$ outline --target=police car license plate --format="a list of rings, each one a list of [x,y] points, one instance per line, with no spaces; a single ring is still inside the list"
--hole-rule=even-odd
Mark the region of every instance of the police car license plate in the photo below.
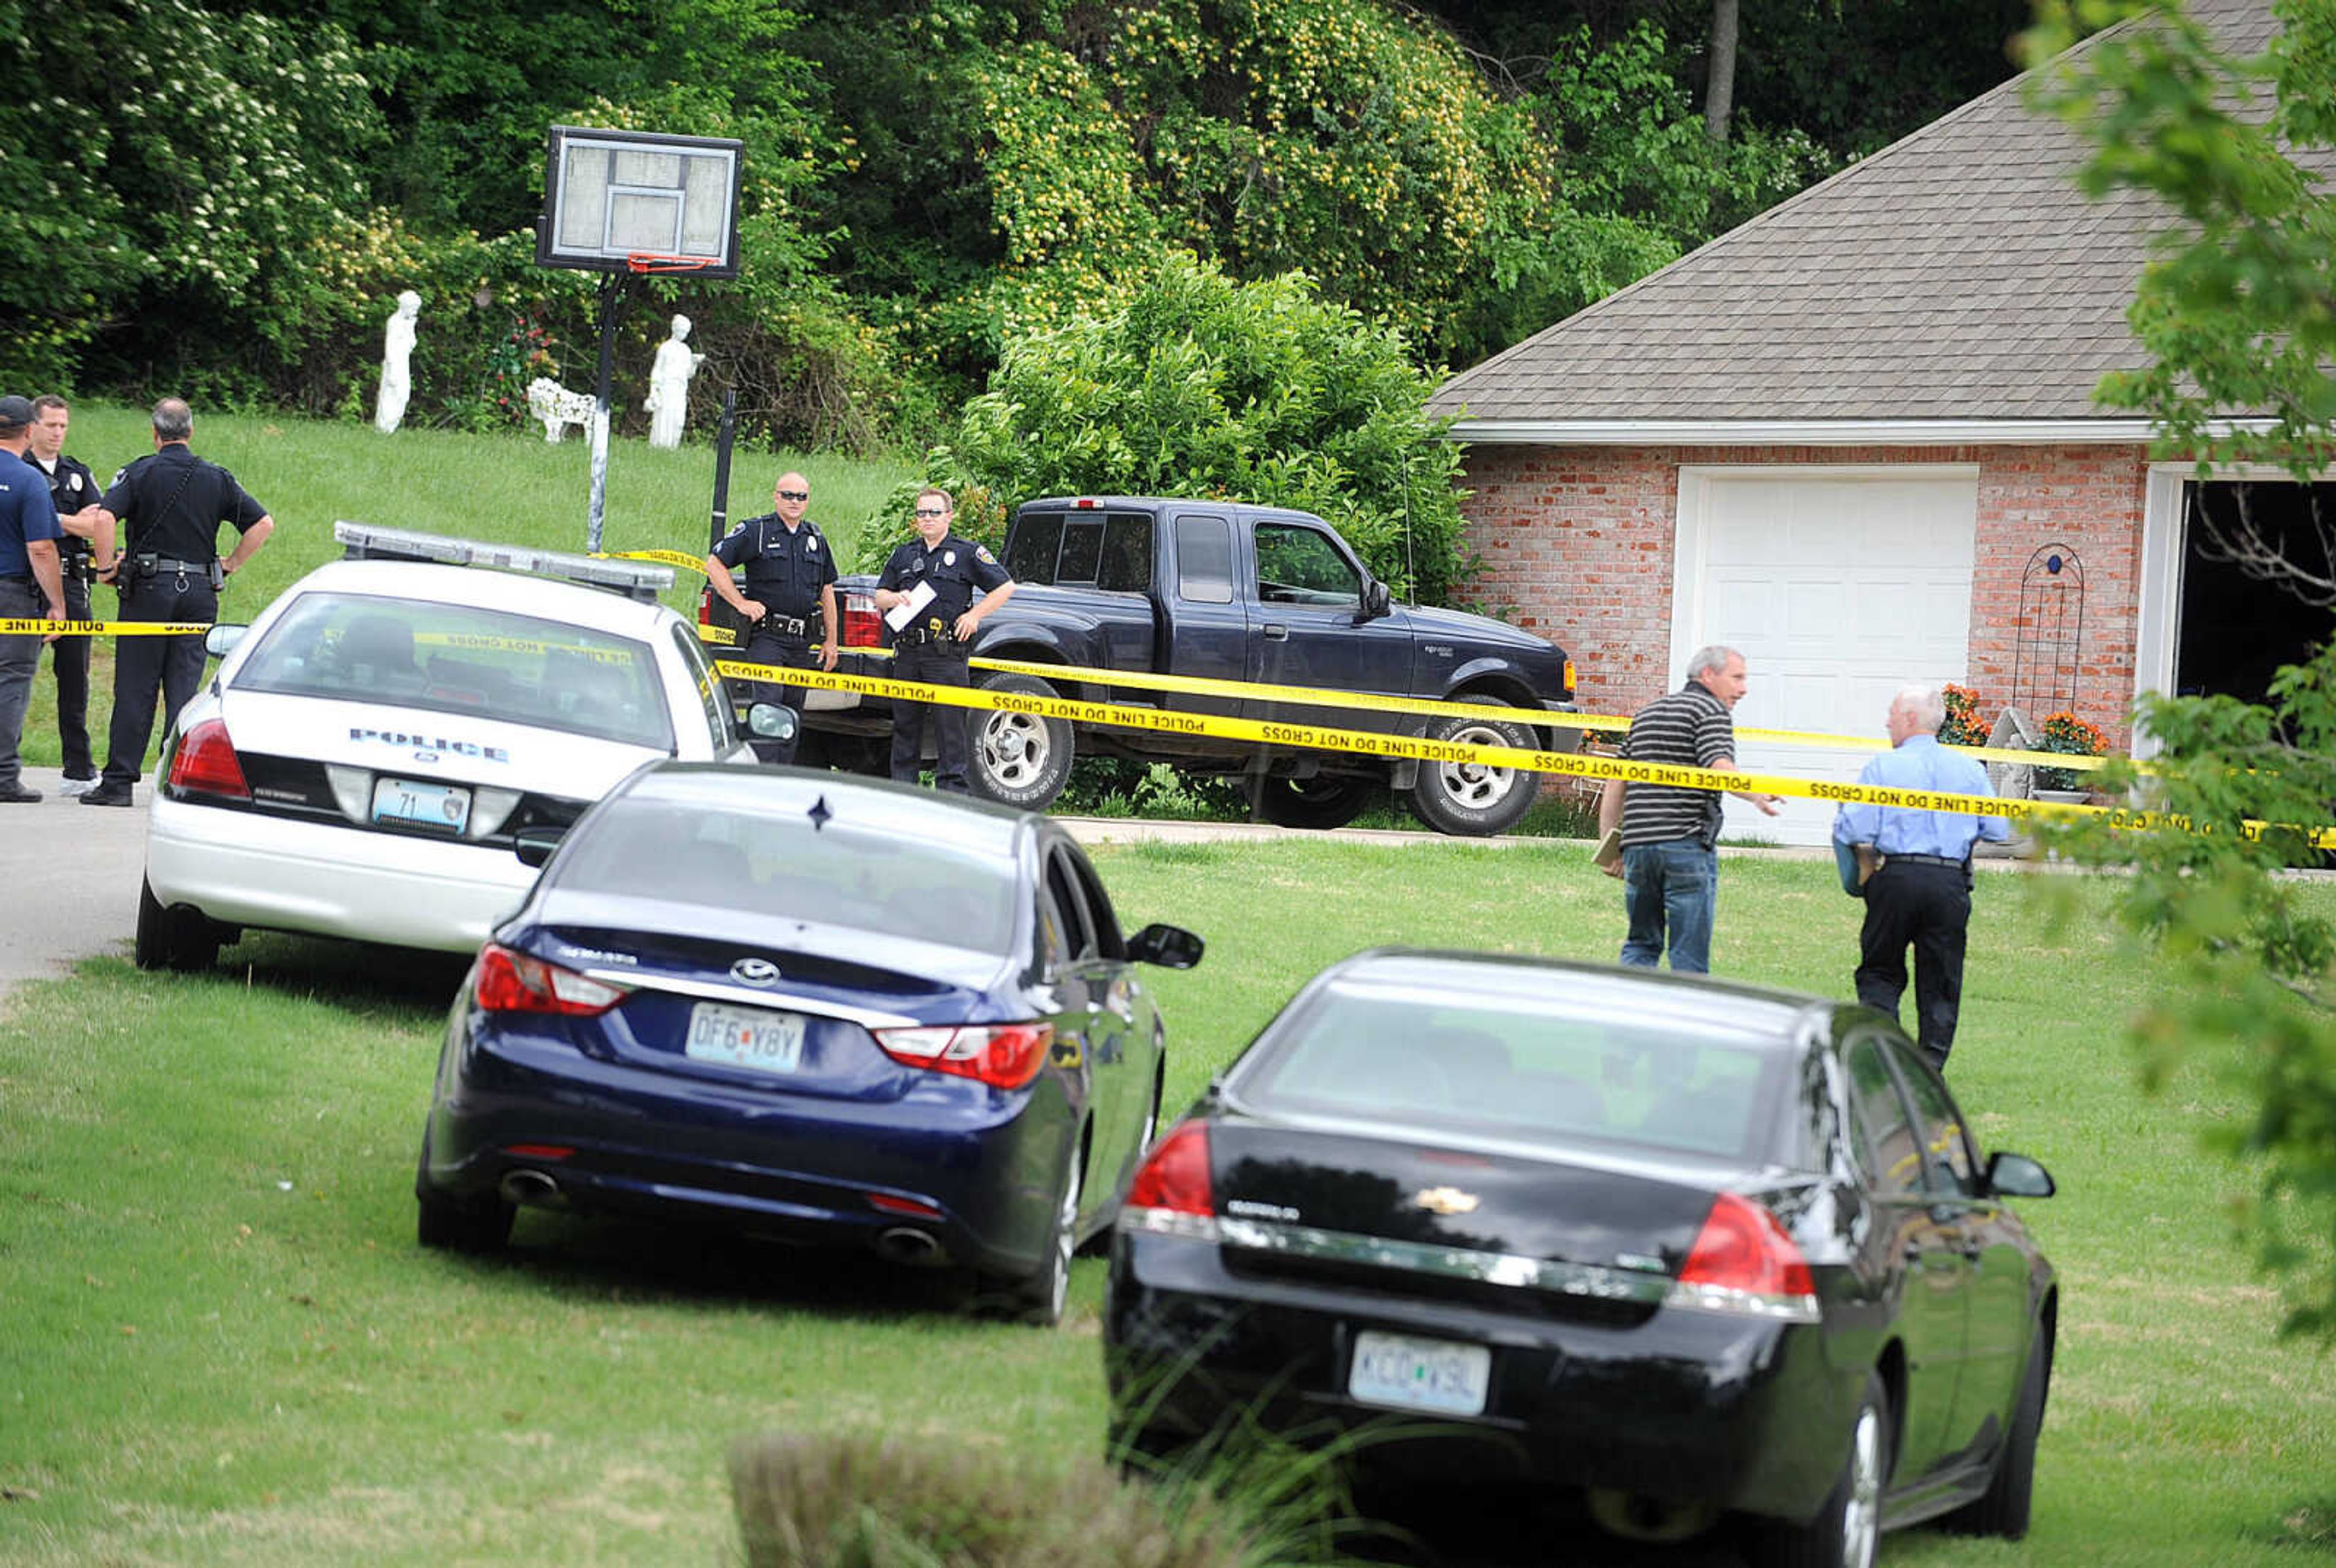
[[[1491,1356],[1489,1348],[1364,1330],[1357,1335],[1349,1378],[1349,1395],[1362,1403],[1455,1415],[1482,1414],[1487,1400]]]
[[[793,1074],[800,1064],[806,1021],[799,1015],[735,1008],[707,1001],[694,1005],[684,1051],[690,1059],[781,1074]]]
[[[466,827],[472,795],[467,788],[382,776],[375,781],[373,796],[373,820],[461,833]]]

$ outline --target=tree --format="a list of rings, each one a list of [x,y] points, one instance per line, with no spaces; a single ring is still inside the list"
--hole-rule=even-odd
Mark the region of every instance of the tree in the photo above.
[[[2157,196],[2170,218],[2140,278],[2128,318],[2149,359],[2143,370],[2107,376],[2096,394],[2108,405],[2145,412],[2162,428],[2161,454],[2198,458],[2202,475],[2234,459],[2276,463],[2306,482],[2321,476],[2336,453],[2336,201],[2321,192],[2312,169],[2326,166],[2336,120],[2336,0],[2278,0],[2281,32],[2262,57],[2234,57],[2179,8],[2118,0],[2048,0],[2028,48],[2042,61],[2035,102],[2063,117],[2091,146],[2079,180],[2096,196],[2130,188]],[[2254,1113],[2222,1140],[2262,1174],[2244,1219],[2266,1266],[2288,1278],[2293,1295],[2287,1328],[2336,1339],[2336,930],[2278,871],[2320,859],[2312,826],[2328,822],[2336,794],[2336,648],[2274,677],[2269,708],[2227,698],[2144,698],[2137,717],[2163,748],[2146,775],[2122,765],[2104,773],[2107,788],[2137,788],[2187,829],[2122,833],[2088,826],[2071,840],[2089,863],[2130,869],[2119,897],[2122,914],[2165,981],[2134,1025],[2153,1082],[2185,1057],[2203,1056],[2246,1087]],[[2264,555],[2253,563],[2266,580],[2297,582],[2295,565]],[[2118,24],[2076,54],[2056,57],[2080,28]],[[2260,422],[2232,424],[2232,411],[2258,413]]]

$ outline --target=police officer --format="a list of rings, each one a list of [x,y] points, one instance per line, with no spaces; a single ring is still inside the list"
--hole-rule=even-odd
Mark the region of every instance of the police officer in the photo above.
[[[60,533],[43,475],[24,459],[34,412],[28,399],[15,395],[0,397],[0,620],[62,620],[64,602],[55,542]],[[21,784],[19,745],[23,719],[44,638],[37,633],[0,635],[0,803],[38,803],[41,794]]]
[[[58,542],[68,620],[92,619],[92,586],[99,575],[112,572],[116,519],[100,504],[101,490],[90,469],[63,451],[70,423],[70,409],[63,397],[50,394],[34,398],[29,458],[45,474],[63,536]],[[83,636],[62,637],[52,645],[58,728],[62,745],[64,796],[83,795],[96,784],[97,774],[87,724],[92,638]]]
[[[950,531],[954,504],[946,492],[929,487],[919,493],[914,508],[918,541],[897,547],[882,570],[874,599],[885,612],[915,601],[919,586],[930,589],[930,600],[918,607],[894,635],[893,677],[900,680],[962,685],[968,683],[968,649],[977,627],[1013,593],[1016,584],[988,550]],[[890,773],[894,779],[912,783],[919,778],[923,724],[930,710],[936,728],[935,787],[950,793],[967,794],[967,711],[958,706],[895,700]]]
[[[224,582],[263,545],[274,528],[273,519],[224,469],[190,453],[192,414],[185,401],[166,397],[152,411],[154,454],[136,461],[118,473],[101,503],[122,525],[123,540],[117,579],[122,620],[155,622],[210,622]],[[129,806],[152,734],[158,689],[162,701],[165,734],[200,685],[206,657],[202,635],[124,636],[117,645],[114,696],[106,763],[99,786],[80,797],[84,805]],[[220,524],[232,524],[241,536],[223,560],[214,553]]]
[[[741,657],[747,661],[784,667],[813,668],[811,640],[814,609],[825,641],[818,667],[833,670],[840,650],[834,588],[838,569],[819,529],[804,518],[810,496],[803,475],[789,471],[776,481],[774,512],[745,521],[718,542],[706,560],[710,585],[752,628]],[[797,739],[772,740],[756,737],[751,744],[760,762],[783,765],[793,761]],[[802,687],[779,684],[770,689],[776,701],[801,715],[804,700]],[[731,569],[743,565],[746,575],[743,596],[732,579]]]

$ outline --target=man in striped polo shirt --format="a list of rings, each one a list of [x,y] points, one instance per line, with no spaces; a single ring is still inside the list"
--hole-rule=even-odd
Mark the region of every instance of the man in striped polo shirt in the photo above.
[[[1602,789],[1600,810],[1601,834],[1619,824],[1622,857],[1607,871],[1624,881],[1628,931],[1619,957],[1624,965],[1656,968],[1667,950],[1673,972],[1708,973],[1717,893],[1716,842],[1722,818],[1718,791],[1611,779]],[[1650,703],[1632,720],[1620,755],[1626,760],[1724,770],[1735,768],[1731,711],[1748,687],[1745,657],[1734,648],[1712,645],[1693,655],[1684,687]],[[1771,817],[1778,813],[1778,797],[1765,793],[1733,791]]]

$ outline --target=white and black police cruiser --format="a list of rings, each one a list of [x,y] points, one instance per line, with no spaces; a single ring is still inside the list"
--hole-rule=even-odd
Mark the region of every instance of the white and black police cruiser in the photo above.
[[[657,600],[671,569],[343,522],[335,531],[347,555],[303,577],[247,627],[214,627],[208,646],[223,662],[166,739],[151,811],[135,953],[141,968],[203,969],[247,927],[452,951],[474,950],[526,891],[550,843],[609,788],[642,764],[666,758],[752,765],[755,761],[691,624]],[[754,734],[791,732],[793,714],[762,704],[746,716]]]

